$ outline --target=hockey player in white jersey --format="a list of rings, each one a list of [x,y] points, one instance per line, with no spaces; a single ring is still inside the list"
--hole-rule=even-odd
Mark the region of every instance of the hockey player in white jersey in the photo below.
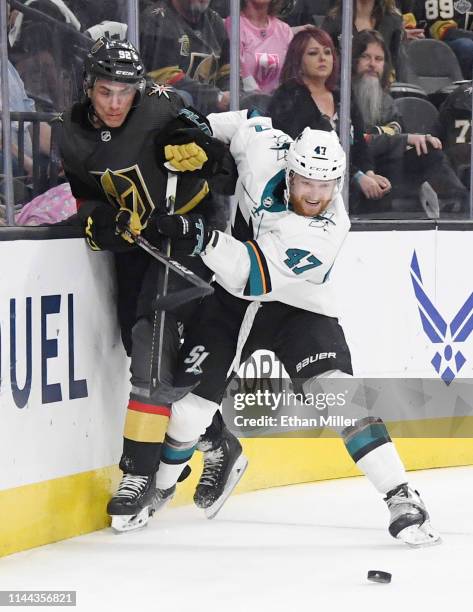
[[[325,378],[352,377],[350,353],[337,318],[337,311],[328,276],[351,225],[340,195],[345,173],[345,156],[335,133],[307,129],[293,142],[282,132],[273,129],[269,118],[246,118],[246,111],[209,116],[215,135],[229,144],[239,172],[237,188],[238,209],[235,213],[233,236],[216,231],[207,231],[202,219],[196,216],[178,215],[161,217],[159,230],[175,239],[188,240],[209,268],[215,272],[217,283],[215,293],[204,300],[195,324],[189,331],[182,349],[175,384],[183,387],[199,382],[193,392],[173,404],[157,477],[157,487],[164,490],[174,486],[184,466],[192,455],[200,434],[208,425],[225,392],[229,373],[256,350],[263,348],[274,351],[296,385],[307,394]],[[382,420],[367,414],[353,402],[349,416],[357,419],[355,426],[335,428],[342,437],[351,457],[385,499],[390,512],[389,533],[414,547],[439,541],[439,534],[431,527],[427,510],[418,493],[408,485],[406,472]],[[231,491],[242,467],[236,461],[234,469],[225,468],[225,456],[218,456],[205,467],[200,486],[202,507],[210,506],[212,515],[226,499],[226,483]],[[180,137],[166,146],[167,161],[176,171],[206,163],[206,155],[196,162],[195,151],[188,150]],[[305,357],[322,354],[325,358],[312,360]],[[205,152],[206,142],[200,144]]]

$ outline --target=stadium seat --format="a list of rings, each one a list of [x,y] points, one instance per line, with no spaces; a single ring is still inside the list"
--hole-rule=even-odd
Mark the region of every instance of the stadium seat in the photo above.
[[[449,46],[441,41],[430,39],[412,40],[407,46],[408,66],[408,73],[407,80],[418,85],[422,88],[429,94],[439,90],[447,86],[454,81],[459,81],[463,79],[462,73],[457,58]]]
[[[416,97],[404,97],[395,99],[394,103],[397,109],[402,116],[402,121],[405,133],[418,133],[425,134],[433,132],[438,118],[438,111],[433,104],[426,100]]]
[[[404,97],[415,97],[425,99],[427,99],[427,93],[422,88],[415,84],[403,82],[396,81],[391,84],[389,91],[389,93],[393,99]]]

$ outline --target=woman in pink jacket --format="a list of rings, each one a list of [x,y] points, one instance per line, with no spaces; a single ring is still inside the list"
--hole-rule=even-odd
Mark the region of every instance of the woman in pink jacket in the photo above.
[[[289,44],[293,37],[293,33],[290,27],[275,16],[280,9],[280,0],[241,0],[240,31],[240,70],[244,92],[260,92],[269,94],[278,86],[280,74]],[[230,35],[230,17],[226,17],[225,24],[229,37]]]

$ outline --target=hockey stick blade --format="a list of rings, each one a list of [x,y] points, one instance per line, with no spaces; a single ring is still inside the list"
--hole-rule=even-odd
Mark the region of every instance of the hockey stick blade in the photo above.
[[[162,296],[158,296],[153,303],[153,308],[157,310],[172,310],[190,301],[211,293],[207,288],[195,287],[190,287],[192,288],[186,289]]]

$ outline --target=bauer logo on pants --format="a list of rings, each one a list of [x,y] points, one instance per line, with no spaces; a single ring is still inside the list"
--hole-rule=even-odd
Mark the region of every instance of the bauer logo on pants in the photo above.
[[[461,351],[455,346],[467,340],[473,328],[473,292],[458,311],[449,325],[429,298],[424,288],[416,252],[414,251],[410,267],[412,284],[417,299],[420,318],[425,333],[432,343],[439,345],[431,361],[435,370],[447,385],[451,383],[467,361]]]
[[[199,375],[203,374],[201,366],[203,362],[207,357],[210,353],[205,351],[205,347],[201,345],[197,345],[191,349],[188,357],[183,362],[190,365],[185,371],[192,374]]]
[[[321,360],[330,359],[336,359],[336,352],[324,352],[318,354],[307,357],[300,362],[296,366],[296,371],[299,372],[308,365],[316,362]]]

